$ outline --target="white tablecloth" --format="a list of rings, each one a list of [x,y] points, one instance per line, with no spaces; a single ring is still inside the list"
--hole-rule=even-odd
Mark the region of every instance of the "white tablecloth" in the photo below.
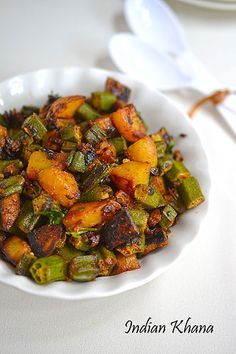
[[[208,154],[212,177],[212,187],[209,213],[203,223],[197,239],[169,271],[145,286],[111,298],[78,302],[70,302],[34,297],[4,285],[0,284],[0,352],[5,354],[10,353],[173,353],[232,353],[236,351],[235,330],[236,323],[235,288],[236,275],[235,266],[236,246],[235,221],[236,217],[235,190],[236,183],[235,146],[232,139],[220,125],[221,119],[213,109],[207,108],[197,115],[195,124]],[[89,66],[97,66],[109,69],[116,69],[108,57],[107,42],[114,32],[128,30],[122,11],[124,2],[116,0],[85,1],[79,0],[58,1],[0,0],[0,81],[16,74],[44,67],[68,65]],[[235,86],[236,70],[236,12],[209,11],[181,4],[175,0],[169,0],[183,24],[192,48],[213,74],[227,86]],[[169,323],[177,319],[186,321],[189,316],[192,324],[214,324],[214,332],[206,334],[189,334],[171,333]],[[149,316],[154,324],[167,324],[168,330],[163,334],[126,334],[125,322],[130,319],[136,324],[144,324]],[[196,93],[169,93],[183,109],[187,109],[198,96]]]

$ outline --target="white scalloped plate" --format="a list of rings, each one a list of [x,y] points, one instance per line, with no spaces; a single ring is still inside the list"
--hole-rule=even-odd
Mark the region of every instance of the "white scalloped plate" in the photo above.
[[[217,10],[228,10],[226,11],[236,10],[236,1],[234,0],[179,0],[179,1],[192,5],[205,8]]]
[[[48,94],[52,91],[61,95],[79,94],[88,95],[92,91],[103,89],[106,76],[111,76],[121,81],[132,89],[131,99],[147,122],[152,133],[164,125],[174,136],[178,137],[180,133],[187,133],[187,138],[177,138],[177,146],[183,152],[186,164],[199,180],[207,201],[194,210],[189,211],[180,218],[180,222],[173,228],[173,235],[170,239],[168,247],[153,253],[141,260],[141,269],[121,274],[116,276],[99,278],[95,281],[87,283],[65,282],[58,282],[44,286],[39,286],[29,279],[25,277],[15,275],[12,267],[0,260],[0,281],[32,294],[54,298],[69,299],[82,299],[106,297],[138,287],[150,281],[166,270],[180,255],[186,246],[195,239],[202,221],[207,212],[210,183],[207,160],[199,138],[189,118],[177,109],[173,103],[163,95],[148,88],[142,84],[135,82],[124,75],[94,68],[90,69],[72,68],[45,69],[17,76],[1,83],[0,88],[0,112],[12,108],[19,108],[25,104],[41,105],[46,99]]]

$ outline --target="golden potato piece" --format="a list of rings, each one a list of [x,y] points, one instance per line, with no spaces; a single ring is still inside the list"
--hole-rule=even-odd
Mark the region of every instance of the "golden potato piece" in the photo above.
[[[41,187],[53,198],[60,203],[63,207],[69,207],[73,205],[77,201],[79,197],[79,190],[78,185],[73,175],[69,173],[54,167],[50,167],[41,171],[38,176]]]
[[[16,265],[20,260],[23,255],[31,252],[31,248],[27,242],[23,240],[19,237],[15,235],[8,237],[3,243],[3,247],[2,245],[1,251],[7,259],[8,261],[14,265]]]
[[[116,201],[110,200],[102,200],[104,201],[88,202],[80,202],[75,204],[69,211],[63,219],[63,223],[68,230],[78,230],[81,228],[88,228],[93,227],[100,224],[104,221],[108,219],[108,215],[111,218],[120,206]],[[105,211],[107,206],[107,212]]]
[[[51,167],[55,167],[61,169],[61,170],[65,169],[66,165],[67,154],[63,153],[55,153],[53,157],[54,158],[49,158],[45,152],[41,151],[34,151],[30,156],[27,168],[27,174],[28,178],[32,180],[36,180],[38,177],[39,172],[43,170]]]
[[[119,253],[118,254],[117,252],[116,257],[117,262],[111,274],[112,275],[116,275],[127,271],[131,271],[137,269],[141,268],[140,267],[139,261],[137,259],[135,254],[131,255],[126,257]]]
[[[3,138],[7,137],[8,134],[7,129],[6,127],[0,125],[0,138]]]
[[[84,103],[86,97],[77,95],[75,96],[69,96],[60,98],[55,101],[51,106],[47,114],[46,120],[50,120],[57,119],[59,118],[64,119],[71,119],[75,114],[78,108]]]
[[[116,184],[119,189],[121,189],[130,195],[133,195],[136,186],[140,184],[143,184],[147,186],[149,184],[150,168],[150,164],[146,162],[141,162],[132,161],[124,163],[123,164],[113,168],[110,174],[113,182]]]
[[[133,144],[129,146],[127,150],[127,154],[129,159],[135,161],[146,162],[150,163],[151,167],[155,168],[156,166],[157,168],[157,153],[156,146],[153,140],[148,136],[147,136],[140,139]]]
[[[129,104],[123,108],[118,109],[117,111],[111,114],[111,118],[112,122],[121,135],[128,141],[130,142],[134,142],[145,136],[146,136],[146,130],[141,120],[138,115],[136,110],[133,104]]]

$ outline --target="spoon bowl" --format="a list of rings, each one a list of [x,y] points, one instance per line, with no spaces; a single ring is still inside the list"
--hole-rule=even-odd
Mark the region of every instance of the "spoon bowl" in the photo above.
[[[141,39],[152,46],[167,53],[176,55],[187,49],[187,44],[183,30],[173,11],[161,0],[126,0],[124,8],[126,19],[132,31]]]
[[[191,76],[181,70],[174,60],[173,60],[166,54],[152,47],[141,40],[136,36],[129,33],[119,33],[112,37],[109,43],[109,54],[120,70],[128,74],[132,78],[146,84],[150,87],[163,90],[169,90],[189,86],[191,85]]]

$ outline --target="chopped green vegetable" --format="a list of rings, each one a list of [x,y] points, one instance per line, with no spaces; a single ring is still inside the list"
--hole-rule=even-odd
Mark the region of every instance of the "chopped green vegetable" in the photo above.
[[[184,178],[190,177],[190,173],[187,169],[183,163],[184,162],[173,160],[173,164],[170,170],[166,173],[166,177],[169,181],[173,183]]]
[[[135,190],[135,199],[141,203],[142,203],[143,207],[149,209],[154,209],[158,207],[164,206],[166,204],[164,199],[163,197],[156,186],[154,185],[144,186],[146,185],[138,185]]]
[[[45,126],[42,122],[37,114],[33,113],[32,115],[25,120],[22,126],[23,130],[29,135],[33,137],[37,142],[41,141],[47,130]]]
[[[72,142],[77,143],[81,143],[82,137],[81,131],[79,126],[75,125],[76,126],[70,126],[66,127],[61,130],[61,136],[63,140]]]
[[[127,144],[126,140],[122,137],[114,137],[116,138],[109,139],[109,143],[110,141],[114,146],[116,150],[117,155],[123,154],[126,149],[127,151]]]
[[[74,257],[83,255],[83,252],[80,251],[75,248],[75,247],[68,243],[66,243],[63,248],[61,248],[57,250],[57,254],[63,258],[66,262],[70,262]]]
[[[69,152],[74,150],[75,151],[77,147],[77,143],[69,141],[64,141],[62,145],[62,151]]]
[[[110,186],[106,185],[99,185],[97,186],[96,186],[91,190],[85,193],[81,194],[80,199],[80,200],[84,202],[95,201],[100,201],[112,197],[113,193],[112,189]]]
[[[103,129],[102,129],[98,126],[100,125],[94,124],[91,128],[86,131],[85,136],[86,141],[91,144],[95,144],[99,143],[102,139],[102,138],[106,137],[106,134]]]
[[[92,255],[84,255],[82,256],[77,256],[72,259],[69,264],[68,270],[69,276],[71,279],[76,281],[83,282],[95,280],[95,279],[98,275],[100,270],[98,266],[97,257],[98,256]]]
[[[100,114],[95,110],[87,103],[83,103],[79,108],[77,112],[78,112],[79,117],[87,121],[91,120],[95,120],[96,118],[100,116]]]
[[[16,269],[16,273],[17,275],[28,276],[30,275],[29,269],[34,261],[36,260],[36,257],[32,254],[34,253],[27,253],[23,255],[18,263],[17,262]]]
[[[75,152],[71,152],[68,158],[70,160],[66,160],[69,162],[69,167],[68,167],[70,171],[77,173],[82,173],[86,171],[85,158],[83,153],[79,151]]]
[[[97,256],[98,264],[100,271],[98,275],[103,276],[107,276],[110,274],[116,263],[116,257],[114,253],[103,246],[102,245],[99,249],[92,251],[92,255],[93,254]]]
[[[181,197],[186,208],[189,209],[195,207],[204,201],[204,197],[200,188],[198,181],[193,177],[188,177],[190,178],[183,179],[180,184],[177,188],[178,192]]]
[[[144,231],[146,228],[149,215],[144,209],[140,208],[135,208],[137,209],[129,209],[129,214],[130,212],[131,217],[138,228],[139,228],[140,232],[144,232]]]
[[[23,205],[21,209],[20,213],[17,219],[16,224],[20,230],[27,234],[28,233],[34,229],[40,218],[40,215],[35,215],[33,209],[32,201],[31,200],[27,200]]]
[[[32,276],[36,283],[41,285],[51,283],[51,282],[65,280],[67,276],[66,273],[66,261],[61,257],[57,255],[52,255],[54,256],[44,257],[40,258],[35,261],[34,261],[29,270]]]
[[[172,168],[173,164],[173,160],[170,156],[166,155],[164,157],[160,158],[159,157],[158,164],[158,168],[160,176],[163,176],[165,174]]]
[[[177,215],[176,211],[175,210],[171,205],[166,205],[162,213],[161,219],[159,225],[165,230],[170,228],[173,224]]]
[[[106,177],[109,175],[110,170],[110,166],[106,164],[102,164],[99,162],[98,162],[85,178],[82,183],[81,185],[81,189],[83,193],[87,192],[91,190],[97,185]]]
[[[117,100],[117,97],[113,94],[112,93],[107,91],[108,92],[96,91],[98,92],[93,92],[91,96],[91,102],[93,107],[99,111],[108,112],[110,111]]]
[[[0,173],[4,173],[4,171],[5,171],[7,167],[12,166],[14,166],[17,170],[18,174],[19,172],[23,167],[23,162],[18,159],[16,160],[1,160],[0,163]]]
[[[25,183],[24,177],[20,175],[15,175],[17,176],[12,176],[1,181],[0,182],[0,198],[6,197],[14,193],[21,193],[23,189],[24,181]]]

